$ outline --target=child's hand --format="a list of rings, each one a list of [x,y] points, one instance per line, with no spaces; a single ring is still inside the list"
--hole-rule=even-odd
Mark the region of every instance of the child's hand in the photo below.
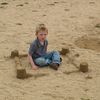
[[[33,71],[34,70],[37,70],[39,67],[35,65],[36,66],[32,66]]]

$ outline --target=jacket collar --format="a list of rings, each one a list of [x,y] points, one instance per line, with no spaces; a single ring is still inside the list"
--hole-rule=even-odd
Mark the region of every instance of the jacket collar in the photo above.
[[[46,40],[45,39],[44,44],[44,45],[41,44],[38,38],[36,39],[37,41],[37,45],[40,47],[45,45],[46,43],[45,44]]]

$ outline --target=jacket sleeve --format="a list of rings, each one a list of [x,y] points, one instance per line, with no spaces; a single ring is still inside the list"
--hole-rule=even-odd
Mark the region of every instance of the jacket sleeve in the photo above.
[[[35,51],[36,45],[37,44],[34,43],[30,44],[29,53],[31,56],[33,55]]]
[[[47,39],[46,42],[46,50],[47,52],[48,41]]]

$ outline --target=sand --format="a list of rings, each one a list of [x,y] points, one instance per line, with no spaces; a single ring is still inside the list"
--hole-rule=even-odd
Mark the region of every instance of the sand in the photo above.
[[[100,39],[100,26],[99,28],[100,20],[100,0],[0,0],[0,100],[99,100],[100,98]],[[77,68],[68,60],[67,56],[62,56],[63,60],[61,65],[58,71],[53,70],[48,67],[39,69],[35,71],[31,69],[31,67],[28,61],[27,56],[21,59],[22,64],[26,69],[27,73],[31,74],[33,76],[23,80],[16,78],[16,71],[15,64],[14,60],[9,58],[11,51],[15,50],[15,49],[19,50],[20,54],[27,53],[30,43],[34,40],[35,36],[35,26],[40,23],[44,23],[48,27],[49,31],[48,37],[49,43],[48,51],[55,50],[60,50],[63,48],[70,48],[70,53],[68,54],[73,60],[77,65],[84,61],[88,63],[89,67],[89,72],[85,73],[79,72]]]

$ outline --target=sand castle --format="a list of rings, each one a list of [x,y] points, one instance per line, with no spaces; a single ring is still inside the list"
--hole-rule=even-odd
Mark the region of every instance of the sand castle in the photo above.
[[[62,56],[67,56],[67,58],[68,58],[70,63],[74,65],[78,70],[85,73],[86,71],[87,73],[89,69],[88,68],[88,63],[86,62],[77,62],[80,63],[80,66],[77,65],[75,60],[71,54],[69,54],[70,52],[69,48],[63,48],[61,49],[63,50],[59,51]],[[79,54],[74,55],[77,56],[79,56]]]
[[[19,54],[18,50],[15,50],[11,52],[11,58],[14,58],[16,67],[16,71],[17,73],[16,77],[20,79],[25,79],[27,76],[26,71],[24,67],[25,66],[22,66],[20,61]]]
[[[28,77],[27,76],[26,70],[24,66],[22,66],[20,59],[22,57],[27,57],[27,54],[19,54],[19,51],[17,50],[15,50],[11,52],[11,58],[14,59],[16,68],[16,73],[17,73],[16,77],[20,79],[24,79]],[[68,55],[70,52],[69,48],[63,48],[61,49],[63,50],[59,51],[62,56],[66,56],[67,54],[67,57],[71,63],[72,64],[76,67],[77,69],[78,68],[78,70],[85,73],[86,72],[88,72],[88,63],[84,62],[81,62],[79,67],[76,63],[74,63],[76,62],[72,60],[76,60],[72,58],[74,57],[71,57]],[[78,66],[78,67],[77,67],[77,66]]]

